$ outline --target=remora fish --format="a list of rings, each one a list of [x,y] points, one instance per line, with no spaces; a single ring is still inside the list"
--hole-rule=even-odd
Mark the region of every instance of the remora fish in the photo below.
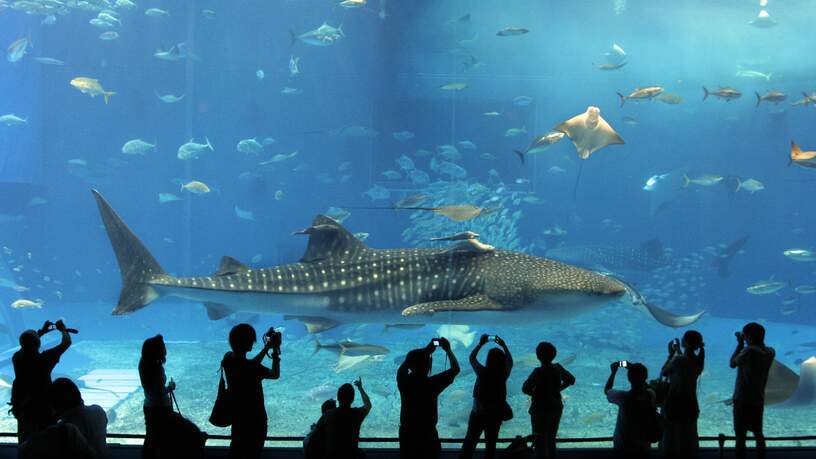
[[[686,316],[677,316],[645,302],[640,295],[620,280],[553,260],[505,250],[482,252],[435,249],[374,249],[365,245],[334,220],[318,215],[310,227],[300,232],[309,236],[308,246],[300,262],[261,269],[254,269],[226,256],[214,276],[176,277],[166,273],[147,249],[96,190],[92,190],[121,271],[123,284],[114,315],[129,314],[164,296],[174,296],[204,303],[210,319],[219,319],[238,311],[319,316],[341,322],[396,323],[508,323],[513,324],[537,322],[574,315],[629,294],[636,305],[644,307],[661,323],[671,326],[685,326],[697,320],[702,313]]]
[[[587,267],[602,267],[607,270],[618,271],[649,271],[668,264],[669,259],[660,241],[656,240],[651,240],[643,243],[638,247],[585,246],[567,246],[550,249],[546,253],[547,257],[551,257],[565,262]]]

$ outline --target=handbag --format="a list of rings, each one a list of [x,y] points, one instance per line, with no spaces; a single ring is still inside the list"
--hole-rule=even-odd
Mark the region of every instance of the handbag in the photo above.
[[[231,426],[233,421],[231,401],[229,399],[229,394],[224,375],[223,366],[220,371],[220,379],[215,402],[209,418],[209,423],[217,427],[227,427]]]
[[[502,409],[501,416],[502,421],[509,421],[509,420],[513,419],[514,414],[512,408],[508,402],[504,401]]]

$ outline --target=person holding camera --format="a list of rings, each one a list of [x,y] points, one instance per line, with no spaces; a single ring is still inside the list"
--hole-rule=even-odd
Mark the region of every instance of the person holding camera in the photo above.
[[[497,335],[490,336],[483,333],[478,344],[472,351],[469,358],[470,363],[476,375],[476,380],[473,391],[473,407],[469,418],[467,431],[460,454],[460,458],[472,458],[479,438],[484,431],[485,439],[485,459],[492,459],[495,455],[496,442],[503,421],[511,419],[513,415],[512,410],[507,401],[507,395],[506,382],[510,375],[513,365],[513,360],[510,352],[504,341]],[[482,365],[477,358],[478,354],[482,347],[491,340],[501,348],[491,348],[487,356],[486,365]]]
[[[49,391],[52,383],[51,374],[61,357],[70,346],[72,342],[70,334],[78,331],[66,328],[62,320],[55,322],[46,321],[40,330],[26,330],[19,336],[20,350],[13,355],[12,360],[15,376],[11,391],[11,411],[17,420],[18,428],[18,441],[21,445],[33,434],[41,431],[56,421],[56,415],[52,407]],[[61,334],[61,339],[59,344],[40,353],[41,337],[52,330],[58,330]]]
[[[324,424],[325,448],[324,458],[337,458],[352,459],[365,457],[358,446],[361,426],[372,407],[371,401],[363,386],[360,377],[352,385],[347,383],[340,386],[337,392],[338,407],[329,411],[322,416],[318,424]],[[362,407],[354,408],[350,407],[354,400],[354,387],[359,391],[363,403]]]
[[[522,392],[532,397],[530,407],[528,411],[530,415],[536,457],[550,459],[555,457],[556,447],[556,438],[563,410],[563,404],[561,392],[568,387],[575,384],[575,377],[561,365],[553,362],[557,354],[556,346],[548,342],[540,342],[536,348],[536,355],[541,365],[532,371],[522,386]]]
[[[611,373],[604,388],[605,393],[609,402],[618,405],[619,409],[613,436],[613,444],[616,456],[622,459],[643,459],[649,457],[651,448],[650,429],[649,423],[657,422],[655,415],[655,393],[647,387],[648,369],[641,363],[633,363],[623,360],[610,364]],[[621,367],[627,369],[628,377],[631,387],[629,391],[613,390],[615,375]]]
[[[668,343],[668,357],[661,371],[661,377],[668,378],[668,389],[663,406],[664,428],[661,448],[666,459],[693,459],[698,456],[699,444],[697,429],[697,421],[700,412],[696,392],[698,379],[704,369],[705,354],[703,336],[697,330],[687,330],[681,340],[675,339]]]
[[[736,332],[737,346],[730,359],[730,368],[737,368],[737,374],[733,398],[733,418],[736,441],[735,446],[736,459],[742,459],[746,457],[746,438],[748,430],[754,433],[756,444],[757,458],[762,459],[765,455],[765,440],[763,431],[764,399],[765,389],[769,372],[775,357],[775,350],[764,343],[765,330],[762,325],[753,322],[745,325],[741,332]]]
[[[231,438],[229,458],[255,459],[260,457],[268,429],[262,381],[266,379],[278,379],[280,375],[280,348],[282,340],[281,333],[271,328],[263,337],[264,345],[260,352],[251,359],[246,358],[257,340],[254,328],[250,324],[242,323],[233,327],[229,334],[229,343],[232,351],[225,354],[221,364],[226,379],[232,414]],[[264,366],[262,362],[266,355],[272,360],[272,368]]]
[[[425,348],[411,350],[397,371],[397,384],[401,399],[399,436],[400,450],[400,458],[405,459],[423,458],[428,459],[438,458],[442,450],[436,426],[438,421],[438,397],[454,380],[460,369],[458,362],[452,351],[448,340],[443,337],[433,339]],[[430,377],[432,366],[432,355],[438,348],[442,348],[450,362],[450,368]]]

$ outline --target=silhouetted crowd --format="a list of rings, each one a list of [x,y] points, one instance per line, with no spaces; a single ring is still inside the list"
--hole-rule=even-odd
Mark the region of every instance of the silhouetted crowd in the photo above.
[[[612,442],[618,458],[648,458],[653,444],[659,443],[663,458],[686,459],[698,457],[697,420],[700,412],[697,397],[697,382],[705,367],[705,347],[701,333],[691,330],[668,344],[668,356],[658,378],[650,381],[647,368],[639,362],[613,361],[604,390],[607,400],[619,408]],[[11,411],[18,423],[19,458],[105,458],[107,418],[102,407],[85,405],[78,386],[66,377],[51,381],[51,373],[71,343],[71,333],[77,333],[60,322],[46,322],[40,330],[26,330],[20,337],[20,350],[13,355],[15,378],[12,386]],[[250,324],[238,324],[229,333],[230,348],[221,361],[221,376],[209,423],[219,427],[231,427],[230,458],[257,458],[261,455],[268,429],[262,381],[281,377],[281,334],[273,329],[264,334],[259,353],[250,355],[258,337]],[[437,428],[439,418],[438,399],[460,373],[460,366],[447,338],[438,337],[423,347],[409,351],[398,369],[396,379],[401,401],[399,433],[400,458],[438,458],[442,450]],[[161,334],[144,340],[138,368],[144,395],[145,435],[142,458],[202,458],[207,435],[180,413],[174,396],[175,382],[165,375],[166,347]],[[501,425],[515,415],[507,401],[507,382],[514,364],[508,345],[498,336],[482,335],[468,358],[476,377],[473,392],[473,401],[460,458],[472,458],[479,438],[484,434],[486,458],[494,458]],[[552,343],[540,342],[535,351],[540,364],[525,380],[521,392],[531,397],[529,412],[532,434],[516,438],[504,452],[503,458],[553,458],[556,454],[556,438],[563,410],[562,391],[577,382],[574,376],[555,360],[558,351]],[[754,433],[758,458],[764,457],[765,443],[762,429],[765,385],[776,352],[764,344],[765,329],[758,323],[748,323],[736,336],[737,344],[729,363],[737,372],[732,404],[737,458],[744,459],[747,431]],[[304,440],[304,458],[363,458],[365,454],[359,447],[360,429],[373,405],[360,379],[338,387],[336,400],[324,401],[320,416]],[[54,329],[62,335],[57,346],[41,351],[41,337]],[[448,363],[446,370],[432,375],[432,357],[440,349]],[[630,390],[613,390],[616,374],[625,369]],[[492,342],[483,365],[478,358],[481,349]],[[356,391],[362,401],[362,407],[353,407]]]

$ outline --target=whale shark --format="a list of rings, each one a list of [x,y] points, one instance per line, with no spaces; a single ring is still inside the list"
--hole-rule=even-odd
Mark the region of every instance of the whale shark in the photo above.
[[[321,317],[342,323],[423,323],[513,325],[534,323],[577,315],[630,294],[633,304],[646,310],[661,323],[673,327],[686,326],[697,320],[703,312],[687,316],[678,316],[646,302],[631,286],[616,278],[553,260],[517,252],[496,249],[478,250],[455,244],[452,249],[438,248],[421,249],[415,248],[378,249],[367,246],[335,220],[322,215],[316,216],[310,226],[296,233],[309,236],[306,251],[298,262],[259,269],[247,266],[230,257],[223,257],[217,271],[210,276],[176,277],[166,272],[98,191],[92,190],[119,266],[123,285],[113,315],[130,314],[167,295],[204,303],[209,319],[217,320],[236,312],[269,313]]]
[[[601,268],[616,271],[650,271],[669,264],[670,258],[658,240],[649,240],[636,247],[590,246],[561,246],[546,250],[546,256],[568,263],[573,263],[579,266],[586,267]]]

